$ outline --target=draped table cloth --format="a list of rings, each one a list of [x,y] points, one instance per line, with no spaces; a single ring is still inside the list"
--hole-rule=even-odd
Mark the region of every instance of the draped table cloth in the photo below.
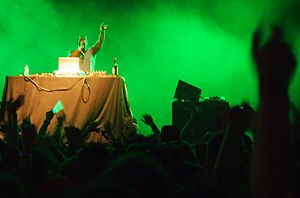
[[[111,76],[100,76],[82,77],[78,76],[74,77],[35,76],[7,76],[3,93],[2,101],[7,101],[11,99],[15,100],[20,95],[24,95],[24,103],[17,112],[19,125],[27,116],[30,116],[31,122],[39,129],[42,125],[47,112],[51,110],[60,99],[64,107],[62,111],[57,114],[52,120],[48,128],[49,133],[53,133],[56,129],[58,122],[56,117],[60,114],[64,114],[64,118],[63,127],[68,126],[74,126],[80,129],[84,129],[90,122],[97,121],[101,122],[99,128],[103,128],[105,124],[109,122],[111,126],[111,130],[116,139],[124,139],[127,134],[122,134],[122,129],[124,120],[133,116],[128,101],[126,85],[123,77]]]

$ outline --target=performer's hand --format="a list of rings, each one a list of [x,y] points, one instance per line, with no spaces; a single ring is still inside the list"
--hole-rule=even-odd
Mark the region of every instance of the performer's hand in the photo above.
[[[81,45],[78,49],[78,51],[83,51],[81,50],[85,47]]]
[[[107,24],[106,26],[103,22],[100,27],[100,31],[103,31],[107,30]]]

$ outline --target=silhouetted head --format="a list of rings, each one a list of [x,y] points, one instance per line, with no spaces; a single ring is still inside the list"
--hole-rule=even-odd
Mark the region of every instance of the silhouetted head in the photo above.
[[[77,42],[79,47],[81,46],[85,46],[83,47],[86,48],[88,41],[86,36],[83,35],[79,36],[79,37]]]
[[[164,141],[168,141],[179,140],[180,138],[180,132],[176,127],[169,125],[165,125],[167,126],[163,126],[161,130],[161,140]]]
[[[105,181],[113,181],[117,184],[122,184],[122,186],[132,190],[137,193],[143,195],[143,197],[168,197],[169,193],[171,192],[172,186],[171,178],[167,170],[155,159],[143,152],[129,152],[124,155],[120,157],[113,161],[110,165],[104,172],[103,176]]]

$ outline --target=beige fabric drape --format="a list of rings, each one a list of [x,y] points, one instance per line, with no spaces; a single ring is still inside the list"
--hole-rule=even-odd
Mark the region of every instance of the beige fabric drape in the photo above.
[[[127,92],[124,80],[122,77],[109,76],[97,77],[57,77],[31,76],[28,78],[22,76],[14,77],[8,76],[6,80],[2,101],[7,101],[11,99],[15,99],[20,95],[25,95],[25,103],[17,112],[19,125],[25,117],[30,116],[32,122],[39,130],[45,118],[46,112],[51,110],[59,100],[63,103],[64,109],[55,116],[48,127],[48,131],[52,133],[54,132],[58,123],[57,117],[63,114],[65,115],[65,119],[63,123],[63,127],[68,126],[74,126],[82,129],[87,126],[90,122],[97,121],[101,122],[100,127],[103,127],[106,122],[110,122],[112,128],[112,132],[116,138],[124,138],[127,134],[120,134],[124,118],[132,116],[127,96]],[[44,88],[48,91],[42,89]]]

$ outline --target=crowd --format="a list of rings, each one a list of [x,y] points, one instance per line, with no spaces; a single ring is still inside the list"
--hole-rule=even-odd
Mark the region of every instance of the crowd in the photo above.
[[[153,134],[148,136],[138,133],[134,119],[130,122],[125,122],[129,132],[126,141],[121,142],[114,138],[108,125],[100,133],[108,140],[104,143],[86,143],[85,139],[87,135],[95,130],[97,123],[92,123],[85,129],[81,130],[71,126],[64,128],[64,138],[60,133],[48,134],[46,129],[54,115],[51,110],[46,113],[43,125],[38,130],[30,121],[30,117],[26,118],[19,127],[16,113],[23,104],[23,95],[12,101],[7,101],[1,105],[1,131],[6,135],[0,142],[0,192],[3,197],[106,197],[194,197],[214,198],[219,197],[299,197],[300,177],[300,153],[298,148],[300,144],[300,118],[297,109],[291,107],[288,92],[289,84],[296,67],[296,59],[290,48],[283,39],[281,28],[274,27],[271,38],[265,44],[261,45],[262,40],[261,31],[257,30],[253,35],[252,52],[258,75],[259,83],[259,109],[257,113],[249,104],[243,103],[229,109],[225,117],[227,123],[223,130],[213,131],[207,131],[199,140],[191,142],[184,138],[184,134],[188,134],[188,128],[180,129],[166,125],[159,130],[150,114],[143,115],[142,121],[151,127]],[[254,141],[244,133],[249,130],[253,132]],[[289,119],[291,111],[294,119]],[[57,128],[63,127],[60,122]]]

